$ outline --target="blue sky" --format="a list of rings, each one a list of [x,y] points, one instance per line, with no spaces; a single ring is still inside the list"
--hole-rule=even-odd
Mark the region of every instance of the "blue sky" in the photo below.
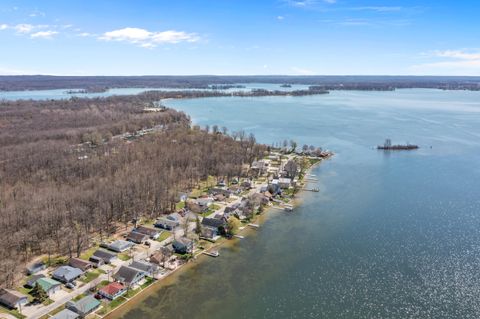
[[[110,75],[186,74],[239,74],[346,75],[350,74],[393,75],[480,75],[480,0],[417,0],[227,0],[142,0],[24,1],[2,0],[0,4],[0,74]]]

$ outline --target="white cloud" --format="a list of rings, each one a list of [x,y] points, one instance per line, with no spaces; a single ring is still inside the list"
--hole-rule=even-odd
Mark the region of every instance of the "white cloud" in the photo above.
[[[0,24],[0,31],[3,30],[5,30],[9,28],[10,27],[6,24]]]
[[[80,32],[82,33],[78,33],[77,36],[82,37],[87,37],[94,36],[93,34],[86,32]]]
[[[42,31],[34,33],[33,33],[29,36],[32,38],[37,38],[50,39],[54,36],[58,34],[58,32],[56,31],[49,30],[47,31]]]
[[[281,20],[280,21],[285,19],[285,17],[283,16],[277,16],[277,20]]]
[[[425,74],[438,75],[480,75],[480,50],[447,50],[443,51],[433,51],[433,53],[427,54],[427,56],[437,60],[432,62],[411,66],[413,72]],[[439,62],[438,59],[442,59]]]
[[[388,12],[396,12],[401,11],[404,9],[402,7],[398,6],[364,6],[362,7],[356,7],[350,8],[351,10],[356,11],[372,11],[385,13]]]
[[[170,30],[158,32],[152,32],[144,29],[127,27],[125,28],[106,32],[98,38],[105,41],[112,41],[127,42],[140,45],[141,47],[148,48],[152,48],[161,44],[173,44],[183,42],[196,42],[200,39],[195,33],[188,33],[181,31]]]
[[[29,33],[33,31],[35,27],[36,26],[34,26],[30,24],[18,24],[14,26],[14,29],[19,33]]]
[[[312,70],[311,70],[303,68],[295,67],[291,67],[291,71],[296,75],[313,75],[316,73]]]
[[[285,3],[290,6],[301,8],[307,8],[315,5],[321,3],[333,4],[337,2],[337,0],[284,0],[284,4]]]
[[[475,52],[459,50],[447,50],[445,51],[434,51],[434,55],[438,57],[450,58],[454,59],[467,60],[480,60],[480,52]]]

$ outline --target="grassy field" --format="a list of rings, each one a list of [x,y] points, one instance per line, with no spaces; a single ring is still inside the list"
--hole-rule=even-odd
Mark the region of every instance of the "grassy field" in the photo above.
[[[127,261],[131,259],[131,257],[127,254],[129,253],[120,253],[119,255],[118,253],[118,258],[123,261]]]
[[[159,242],[161,242],[165,240],[171,236],[172,234],[168,231],[162,231],[162,232],[157,240]]]
[[[86,260],[90,260],[89,259],[93,254],[99,247],[99,245],[96,245],[90,248],[80,255],[80,259]]]
[[[103,303],[103,307],[96,313],[103,316],[104,315],[118,307],[122,304],[127,301],[127,299],[121,296],[110,302],[106,301]]]

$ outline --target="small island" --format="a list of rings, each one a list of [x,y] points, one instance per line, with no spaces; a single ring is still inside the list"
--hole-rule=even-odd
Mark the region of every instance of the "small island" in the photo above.
[[[377,148],[379,150],[414,150],[419,148],[419,146],[418,145],[410,144],[409,143],[401,145],[402,144],[392,145],[391,139],[386,139],[383,145],[378,145]]]

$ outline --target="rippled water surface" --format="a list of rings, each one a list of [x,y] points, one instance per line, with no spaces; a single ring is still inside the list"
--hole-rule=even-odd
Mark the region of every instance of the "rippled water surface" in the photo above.
[[[401,90],[394,92],[333,92],[327,96],[247,98],[216,98],[168,101],[169,106],[186,111],[197,124],[224,125],[233,130],[244,129],[255,134],[260,142],[270,143],[293,138],[300,144],[322,145],[336,152],[336,156],[313,170],[319,179],[315,184],[322,192],[303,194],[303,204],[292,213],[268,212],[271,216],[256,234],[220,251],[221,257],[207,259],[184,272],[176,281],[154,291],[139,303],[116,314],[131,318],[480,318],[480,92],[424,90]],[[409,142],[421,145],[420,151],[385,153],[372,148],[388,137],[399,143]]]

